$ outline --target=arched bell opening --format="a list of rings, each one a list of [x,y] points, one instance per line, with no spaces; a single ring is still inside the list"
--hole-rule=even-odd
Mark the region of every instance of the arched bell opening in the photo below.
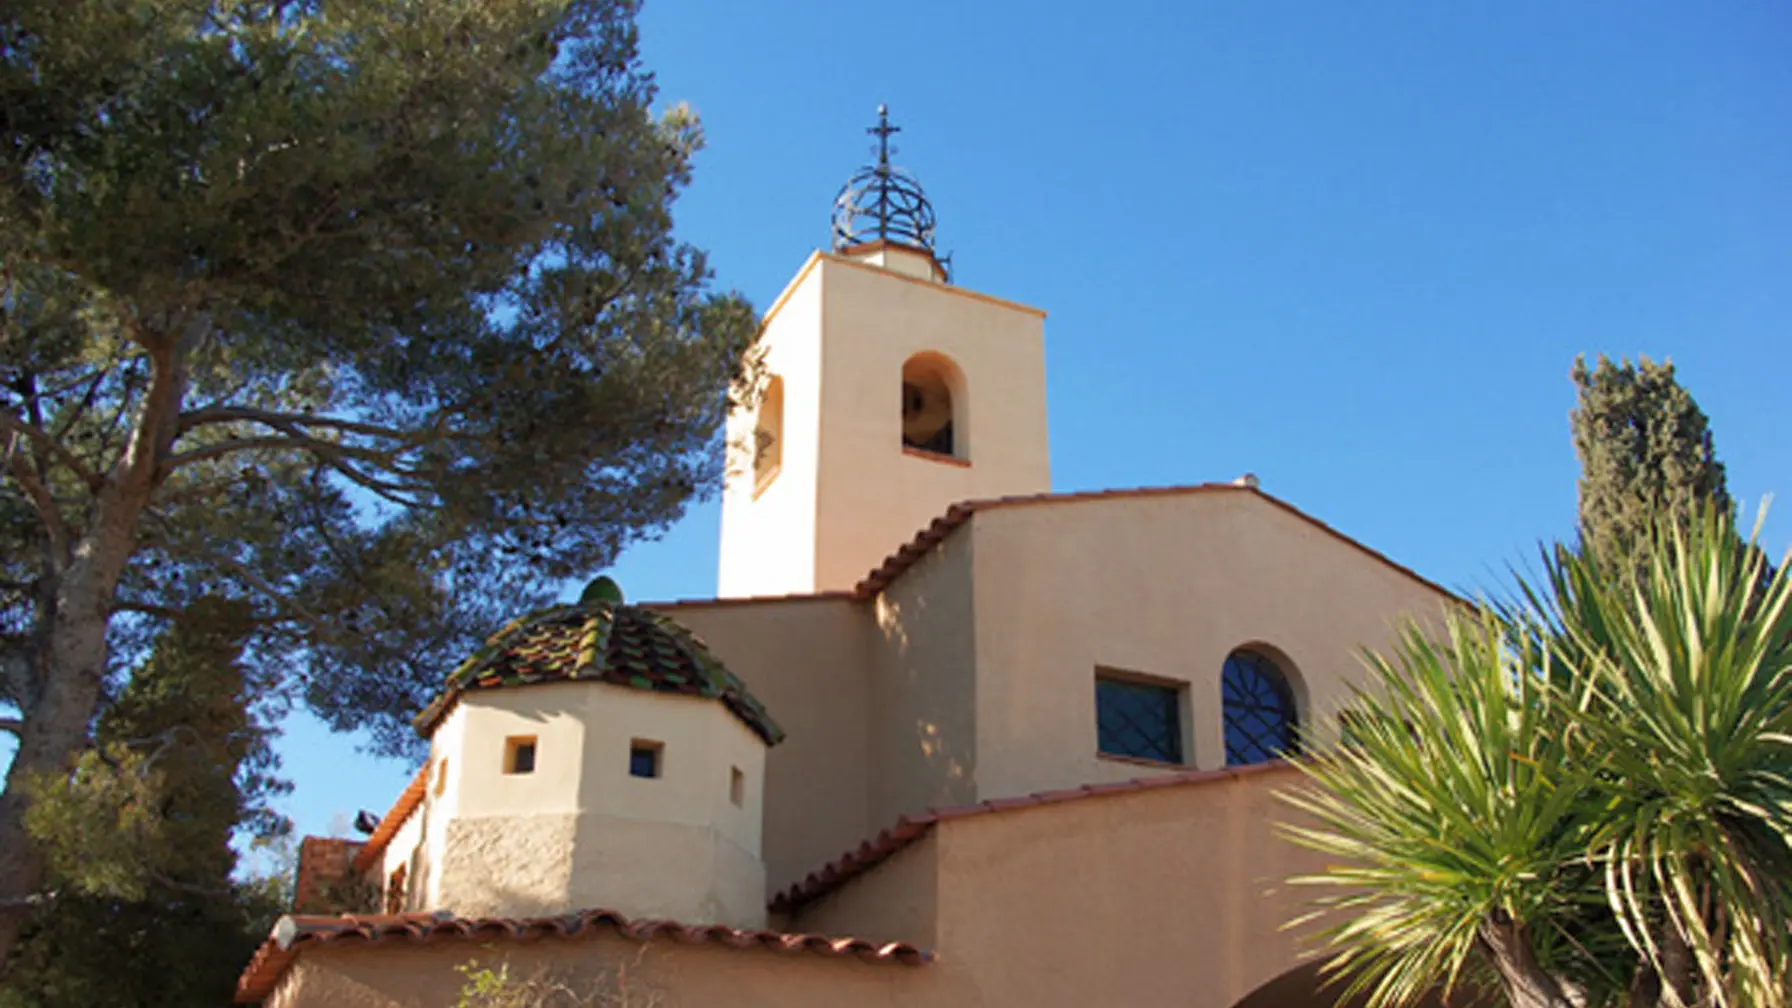
[[[962,373],[950,359],[935,353],[915,354],[903,365],[901,391],[902,445],[906,449],[960,459],[968,458],[968,439],[965,421]]]

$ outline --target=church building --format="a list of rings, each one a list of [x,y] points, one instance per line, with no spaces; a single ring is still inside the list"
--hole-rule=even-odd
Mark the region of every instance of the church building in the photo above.
[[[1043,310],[963,287],[936,251],[933,212],[914,177],[890,164],[888,116],[880,108],[877,161],[852,177],[836,202],[831,250],[811,253],[764,316],[762,395],[730,418],[716,598],[636,603],[602,578],[576,603],[518,616],[445,678],[441,695],[415,719],[430,759],[365,841],[305,839],[295,913],[282,919],[241,976],[236,1002],[280,1008],[449,1008],[481,968],[526,1003],[550,1006],[884,1006],[1288,1008],[1329,1005],[1310,934],[1284,928],[1304,907],[1286,879],[1320,864],[1276,831],[1294,812],[1276,796],[1302,781],[1282,755],[1333,743],[1366,647],[1389,647],[1405,620],[1434,621],[1456,600],[1440,587],[1261,489],[1253,476],[1189,486],[1054,494],[1047,428]]]

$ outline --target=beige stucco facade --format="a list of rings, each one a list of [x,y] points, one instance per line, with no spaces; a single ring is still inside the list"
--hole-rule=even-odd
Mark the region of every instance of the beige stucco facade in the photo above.
[[[1317,867],[1315,857],[1278,841],[1271,824],[1287,815],[1275,793],[1298,784],[1291,770],[1269,771],[945,820],[877,867],[803,909],[788,925],[797,930],[907,941],[938,950],[936,960],[920,966],[662,940],[636,943],[602,931],[596,937],[519,943],[503,951],[515,977],[556,976],[591,994],[662,1008],[842,1006],[1036,1008],[1123,1005],[1133,1008],[1315,1008],[1332,1005],[1331,993],[1321,993],[1303,954],[1311,935],[1282,928],[1301,908],[1300,895],[1283,882],[1288,875]],[[321,947],[304,955],[270,1005],[279,1008],[327,1004],[353,1008],[426,1008],[453,1003],[462,979],[452,968],[470,958],[491,963],[494,949],[466,941],[444,940],[421,947]],[[619,971],[635,1001],[618,997]]]
[[[1293,684],[1300,721],[1318,738],[1362,677],[1360,650],[1388,646],[1403,619],[1436,620],[1453,600],[1441,590],[1253,488],[1218,486],[1017,502],[978,510],[874,596],[667,605],[663,610],[694,630],[791,728],[791,739],[769,753],[766,855],[770,885],[777,891],[903,814],[943,806],[1180,771],[1224,767],[1220,674],[1227,656],[1242,646],[1274,655]],[[1184,764],[1151,764],[1097,753],[1095,681],[1100,672],[1121,672],[1173,686],[1181,699]],[[842,797],[826,802],[801,799],[812,786]]]
[[[286,968],[271,1005],[388,1008],[453,1004],[460,961],[504,957],[518,976],[540,972],[609,984],[623,968],[663,1005],[1173,1005],[1254,1008],[1326,1004],[1286,923],[1299,909],[1284,879],[1315,864],[1275,832],[1288,813],[1274,794],[1295,781],[1286,766],[1227,770],[1221,671],[1241,649],[1263,657],[1287,683],[1302,744],[1321,745],[1362,674],[1359,653],[1389,645],[1404,620],[1433,624],[1455,600],[1433,584],[1249,484],[1049,495],[1041,312],[943,284],[932,258],[884,248],[810,258],[767,317],[765,364],[778,379],[776,472],[755,456],[760,415],[731,416],[718,598],[647,606],[686,627],[749,688],[786,734],[774,747],[716,700],[585,681],[468,691],[435,727],[426,793],[384,841],[376,882],[407,868],[405,910],[520,918],[607,907],[635,918],[849,936],[931,950],[927,965],[750,948],[764,933],[696,943],[600,935],[480,946],[446,939],[419,946],[317,943]],[[1173,701],[1176,756],[1151,761],[1102,752],[1096,682],[1103,677],[1150,684]],[[920,354],[952,382],[953,454],[904,447],[905,369]],[[630,748],[645,740],[664,754],[654,780],[629,774]],[[535,748],[532,773],[506,773],[506,746],[524,737]],[[850,861],[864,869],[842,884],[814,885]]]
[[[718,594],[726,598],[849,589],[890,550],[955,500],[1042,492],[1050,488],[1042,311],[929,280],[916,253],[880,250],[865,257],[874,262],[814,253],[769,313],[762,339],[765,369],[780,379],[783,391],[780,472],[767,483],[754,474],[756,415],[744,410],[730,417],[727,432],[730,448],[724,494]],[[902,437],[902,380],[905,363],[919,354],[947,362],[953,375],[952,410],[958,445],[951,457],[905,450]]]

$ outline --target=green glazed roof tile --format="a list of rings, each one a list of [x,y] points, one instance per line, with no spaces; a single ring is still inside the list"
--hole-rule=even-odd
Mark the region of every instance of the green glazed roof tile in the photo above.
[[[508,621],[448,676],[442,693],[413,720],[418,731],[427,737],[461,694],[468,690],[572,680],[594,680],[645,690],[699,696],[718,700],[771,746],[786,735],[742,682],[721,663],[695,635],[664,615],[622,603],[601,600],[549,608]]]

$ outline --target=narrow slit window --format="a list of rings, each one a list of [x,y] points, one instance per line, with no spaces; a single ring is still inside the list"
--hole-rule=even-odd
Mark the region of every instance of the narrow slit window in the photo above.
[[[764,490],[775,478],[781,470],[783,439],[784,389],[781,376],[770,376],[759,405],[754,434],[753,459],[756,493]]]
[[[533,736],[508,737],[505,744],[504,773],[513,775],[532,774],[535,768],[537,751],[537,739]]]
[[[629,766],[629,772],[632,777],[648,779],[661,777],[662,767],[663,743],[636,739],[631,744]]]
[[[731,768],[730,779],[730,800],[736,807],[744,805],[745,787],[745,775],[738,767]]]
[[[434,784],[434,793],[438,798],[444,793],[449,760],[444,756],[436,765]]]

